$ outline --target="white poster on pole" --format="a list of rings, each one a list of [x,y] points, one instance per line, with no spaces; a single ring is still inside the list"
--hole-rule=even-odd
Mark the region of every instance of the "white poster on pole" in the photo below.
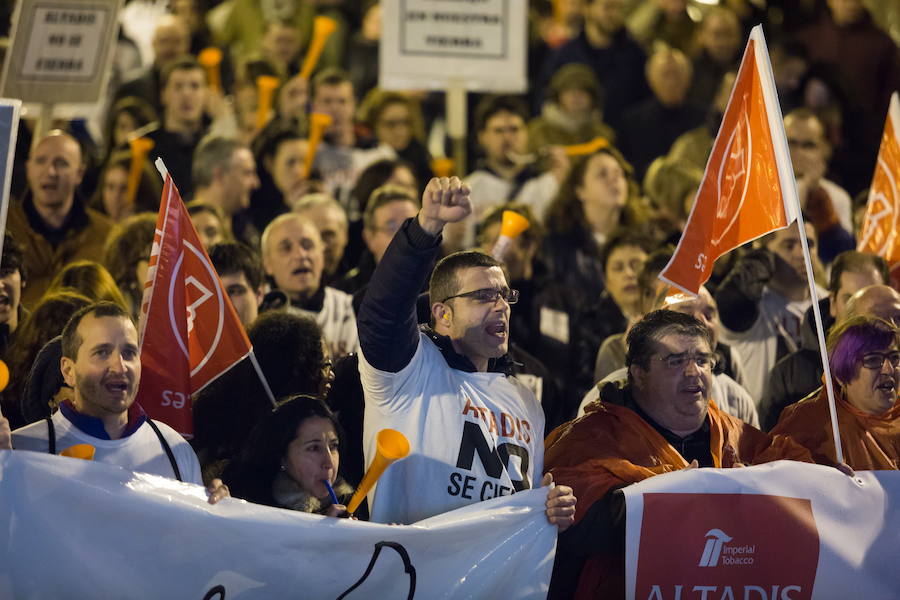
[[[102,99],[109,76],[118,27],[117,16],[122,0],[20,0],[14,14],[10,47],[6,55],[0,92],[4,96],[18,98],[25,102],[48,104],[69,103],[91,103]]]
[[[444,90],[449,87],[460,87],[469,91],[519,93],[526,91],[527,19],[528,3],[524,0],[486,0],[455,2],[444,0],[383,0],[383,27],[380,47],[379,86],[386,89],[413,89]]]
[[[0,227],[0,253],[2,253],[3,244],[5,240],[5,230],[10,199],[10,189],[15,153],[21,106],[21,101],[14,99],[0,98],[0,187]]]

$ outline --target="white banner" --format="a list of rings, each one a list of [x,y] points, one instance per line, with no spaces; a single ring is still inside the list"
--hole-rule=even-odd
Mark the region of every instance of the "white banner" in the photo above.
[[[624,489],[627,504],[626,557],[626,597],[644,600],[717,600],[892,599],[900,597],[900,569],[897,564],[900,547],[900,473],[893,471],[864,471],[851,478],[832,468],[789,461],[784,461],[737,469],[695,469],[654,477]]]
[[[449,87],[485,92],[524,92],[526,88],[526,36],[527,2],[523,0],[484,0],[460,2],[448,2],[444,0],[384,0],[383,5],[383,29],[380,46],[379,87],[387,89],[426,89],[443,91]]]
[[[107,598],[126,599],[214,599],[285,598],[332,599],[545,598],[552,566],[557,532],[544,517],[545,489],[532,490],[486,501],[408,526],[391,526],[331,518],[254,505],[230,498],[210,507],[203,488],[156,476],[132,473],[114,466],[24,451],[0,451],[0,598],[61,599]]]

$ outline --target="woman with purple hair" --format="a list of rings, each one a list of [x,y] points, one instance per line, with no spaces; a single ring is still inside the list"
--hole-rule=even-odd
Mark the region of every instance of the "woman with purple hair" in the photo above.
[[[835,398],[838,422],[845,463],[855,470],[897,470],[900,459],[900,403],[897,398],[900,387],[900,330],[886,321],[874,317],[858,316],[839,323],[830,332],[827,343],[830,367],[835,387]],[[785,409],[771,434],[786,434],[809,449],[818,463],[835,464],[836,458],[826,391],[822,388],[805,399]]]

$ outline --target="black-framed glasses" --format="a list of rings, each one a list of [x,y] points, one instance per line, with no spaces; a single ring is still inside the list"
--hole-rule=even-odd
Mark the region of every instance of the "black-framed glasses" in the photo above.
[[[484,288],[455,295],[446,298],[441,302],[446,302],[451,299],[458,298],[469,298],[478,303],[485,304],[494,304],[501,298],[510,305],[517,303],[519,299],[519,291],[514,289],[508,288],[494,289],[496,288]]]
[[[717,363],[717,359],[715,355],[711,353],[680,353],[678,354],[672,354],[662,357],[657,357],[657,359],[663,362],[670,369],[681,369],[687,366],[688,361],[693,361],[699,369],[714,369]]]
[[[893,368],[900,366],[900,351],[890,351],[892,352],[882,353],[874,352],[863,355],[861,363],[865,368],[875,370],[882,368],[885,360],[887,360]]]

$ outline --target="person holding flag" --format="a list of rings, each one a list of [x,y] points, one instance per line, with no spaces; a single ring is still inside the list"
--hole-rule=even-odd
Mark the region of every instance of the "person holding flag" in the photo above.
[[[130,315],[119,305],[109,302],[101,302],[81,308],[69,321],[62,333],[62,357],[60,367],[65,383],[73,389],[73,399],[64,401],[53,417],[38,421],[12,432],[13,449],[58,454],[75,445],[86,444],[93,448],[93,460],[202,485],[198,460],[190,445],[169,426],[148,418],[140,404],[135,402],[142,373],[137,331]],[[229,496],[228,488],[216,478],[208,489],[210,504]]]

